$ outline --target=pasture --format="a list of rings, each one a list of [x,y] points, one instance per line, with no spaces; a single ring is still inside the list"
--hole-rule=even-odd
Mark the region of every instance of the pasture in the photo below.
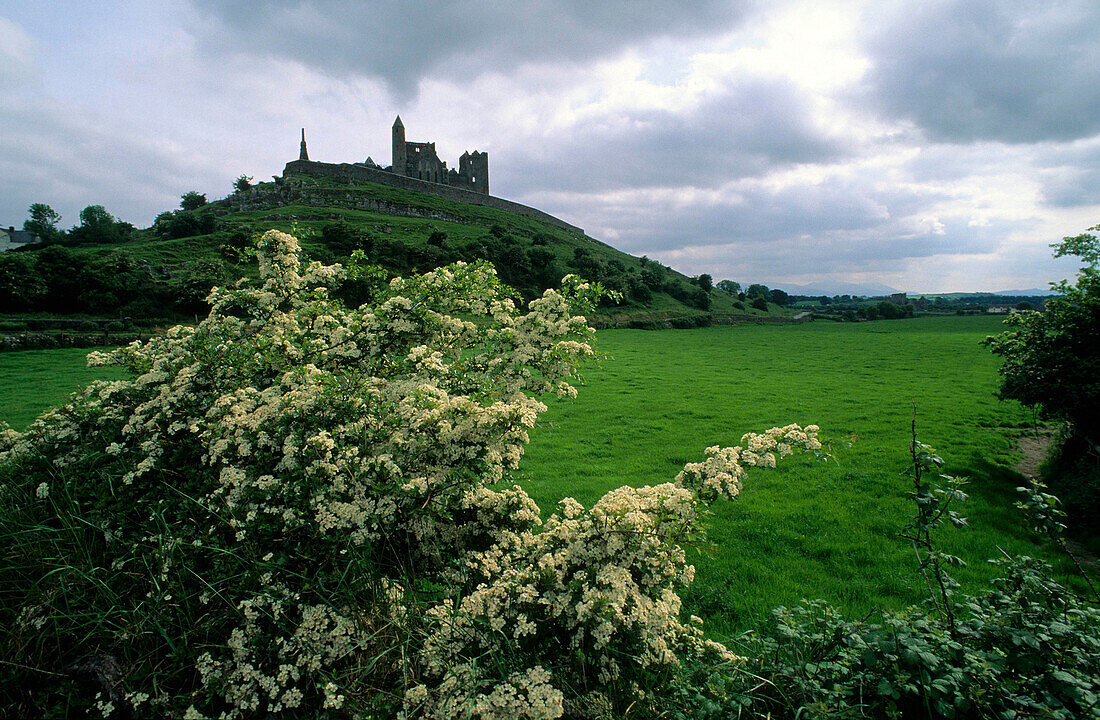
[[[712,633],[754,628],[774,606],[822,596],[858,617],[875,607],[902,607],[924,597],[911,548],[896,536],[911,516],[904,475],[914,401],[920,440],[936,447],[948,463],[947,472],[971,477],[970,500],[962,509],[973,528],[941,531],[942,546],[970,563],[955,573],[969,591],[994,574],[986,559],[1004,551],[1042,556],[1012,504],[1019,478],[1007,469],[1013,439],[1033,421],[1029,411],[995,396],[998,360],[977,343],[1001,327],[997,318],[951,317],[852,324],[812,323],[803,325],[718,327],[670,331],[610,330],[600,332],[597,346],[606,357],[588,367],[576,401],[546,400],[551,409],[542,416],[514,481],[521,483],[549,515],[559,500],[570,495],[588,506],[613,487],[669,482],[686,462],[700,460],[707,445],[736,445],[743,433],[791,423],[821,425],[823,437],[854,440],[850,447],[837,446],[832,462],[799,455],[781,462],[777,470],[752,470],[738,500],[717,502],[708,521],[711,546],[688,551],[698,571],[695,585],[684,595],[687,609],[706,618]],[[18,429],[79,385],[98,377],[116,376],[117,370],[85,368],[83,349],[0,354],[0,417]],[[1061,563],[1056,575],[1069,576],[1069,563]]]
[[[587,506],[613,487],[669,482],[685,463],[700,460],[707,445],[736,445],[743,433],[791,423],[821,425],[822,435],[835,439],[856,436],[850,448],[836,447],[836,460],[824,463],[807,456],[788,458],[775,470],[753,469],[738,500],[717,502],[708,525],[712,546],[688,555],[697,568],[696,583],[685,595],[685,603],[715,630],[735,631],[753,628],[775,606],[820,596],[860,617],[874,607],[902,607],[925,597],[911,547],[895,537],[912,516],[905,477],[914,401],[919,439],[939,449],[949,473],[968,476],[970,499],[959,510],[970,519],[971,529],[943,529],[942,545],[970,563],[954,573],[970,591],[995,574],[987,559],[1006,552],[1041,555],[1013,504],[1020,478],[1010,470],[1012,441],[1034,421],[1028,409],[996,398],[998,360],[978,343],[1002,328],[999,319],[983,317],[950,317],[865,323],[814,323],[796,326],[741,326],[655,332],[624,330],[600,332],[598,347],[608,357],[589,371],[575,401],[550,401],[530,444],[517,478],[548,514],[560,498],[571,495]],[[1059,577],[1071,575],[1070,565],[1059,560]]]

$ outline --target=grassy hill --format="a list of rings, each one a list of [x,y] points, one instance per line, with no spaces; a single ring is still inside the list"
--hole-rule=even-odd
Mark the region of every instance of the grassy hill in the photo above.
[[[639,325],[697,321],[702,316],[741,316],[746,319],[787,317],[791,314],[774,304],[762,311],[718,289],[706,292],[686,276],[647,258],[630,256],[575,229],[499,209],[463,203],[423,193],[369,182],[353,182],[302,175],[288,175],[193,209],[163,212],[150,228],[135,230],[124,241],[96,242],[93,237],[48,249],[56,256],[64,250],[82,253],[90,266],[79,273],[86,281],[68,292],[76,297],[54,297],[52,302],[5,297],[3,276],[12,262],[0,262],[0,313],[25,313],[36,309],[58,314],[127,315],[132,317],[197,313],[205,287],[254,272],[254,264],[244,253],[258,233],[274,228],[295,234],[310,257],[326,262],[339,262],[360,248],[369,260],[396,274],[422,272],[450,262],[486,259],[494,263],[502,279],[526,298],[534,297],[572,272],[622,294],[619,304],[607,303],[593,320],[597,325]],[[28,253],[49,259],[50,270],[74,272],[72,257],[47,258],[44,247]]]

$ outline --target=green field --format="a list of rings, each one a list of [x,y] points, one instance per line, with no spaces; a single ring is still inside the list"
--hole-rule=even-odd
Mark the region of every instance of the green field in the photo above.
[[[85,348],[66,348],[62,349],[0,353],[0,419],[20,431],[46,409],[65,402],[69,394],[96,379],[124,377],[119,368],[87,367],[86,356],[92,350]]]
[[[823,463],[807,456],[789,458],[776,470],[753,470],[739,499],[715,504],[708,531],[715,547],[692,553],[698,580],[685,597],[690,610],[706,617],[715,631],[754,627],[774,605],[795,603],[802,597],[823,597],[859,616],[874,607],[897,607],[922,600],[911,549],[896,537],[911,513],[903,477],[914,401],[920,439],[937,447],[949,464],[948,472],[970,476],[971,499],[963,509],[973,528],[941,533],[945,547],[971,563],[955,574],[972,590],[994,573],[985,561],[999,552],[1041,554],[1012,505],[1019,478],[1007,469],[1013,439],[1033,419],[1019,404],[996,399],[998,360],[977,343],[1001,328],[999,319],[980,317],[951,317],[862,323],[719,327],[665,331],[609,330],[599,333],[599,348],[607,357],[588,368],[576,401],[550,401],[516,477],[549,514],[559,499],[571,495],[588,506],[612,487],[669,482],[686,462],[700,460],[707,445],[735,445],[743,434],[793,422],[819,425],[829,438],[858,437],[850,448],[838,448],[835,461]],[[84,350],[61,350],[0,354],[0,417],[18,429],[78,385],[106,372],[83,367]]]
[[[576,401],[552,402],[531,442],[518,477],[547,513],[562,496],[574,496],[587,506],[613,487],[669,482],[686,462],[700,460],[707,445],[736,445],[743,433],[794,422],[819,425],[828,437],[859,436],[850,449],[839,449],[836,462],[825,464],[806,456],[786,460],[777,470],[754,470],[738,500],[714,505],[709,532],[715,549],[696,554],[697,580],[685,600],[716,629],[736,630],[754,626],[774,605],[795,603],[802,597],[823,597],[860,616],[875,606],[897,607],[922,600],[912,549],[895,537],[910,515],[904,470],[914,401],[920,438],[938,449],[949,464],[947,472],[970,476],[970,500],[963,508],[973,528],[942,533],[945,546],[970,563],[955,574],[971,588],[994,574],[986,559],[998,555],[998,546],[1012,553],[1040,554],[1012,505],[1019,477],[1007,469],[1013,438],[1033,421],[1029,411],[995,396],[998,360],[977,343],[1001,327],[997,318],[953,317],[860,323],[722,327],[660,332],[621,330],[600,332],[599,347],[609,357],[590,371]]]

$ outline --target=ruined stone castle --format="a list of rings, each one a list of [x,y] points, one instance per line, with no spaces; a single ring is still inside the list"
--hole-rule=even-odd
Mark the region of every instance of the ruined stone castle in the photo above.
[[[460,157],[458,169],[448,168],[446,163],[439,159],[434,142],[406,142],[404,125],[398,115],[392,127],[392,164],[384,168],[369,157],[363,162],[333,164],[309,160],[304,128],[302,133],[298,160],[286,163],[284,177],[295,174],[311,175],[349,181],[368,181],[431,194],[461,202],[492,207],[536,218],[582,234],[582,230],[537,209],[489,195],[488,153],[478,151],[466,152]]]
[[[392,164],[382,168],[369,156],[364,162],[345,164],[354,167],[383,172],[489,195],[488,153],[479,151],[465,152],[459,159],[459,169],[449,168],[438,156],[434,142],[410,142],[405,140],[405,128],[398,115],[392,127]],[[303,127],[300,148],[299,162],[310,162]]]

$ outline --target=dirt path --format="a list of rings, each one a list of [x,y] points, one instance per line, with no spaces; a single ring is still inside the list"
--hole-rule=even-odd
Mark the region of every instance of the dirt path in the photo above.
[[[1048,450],[1054,438],[1055,432],[1049,429],[1038,428],[1028,431],[1029,434],[1021,435],[1017,440],[1015,448],[1023,456],[1012,467],[1026,478],[1039,478],[1039,467],[1047,455]],[[1084,547],[1070,539],[1064,539],[1066,548],[1080,565],[1088,568],[1090,573],[1096,573],[1100,568],[1100,561]]]
[[[1021,436],[1017,439],[1016,448],[1022,455],[1021,459],[1013,465],[1014,469],[1022,474],[1026,478],[1039,478],[1039,467],[1045,458],[1054,436],[1054,431],[1040,428]]]

